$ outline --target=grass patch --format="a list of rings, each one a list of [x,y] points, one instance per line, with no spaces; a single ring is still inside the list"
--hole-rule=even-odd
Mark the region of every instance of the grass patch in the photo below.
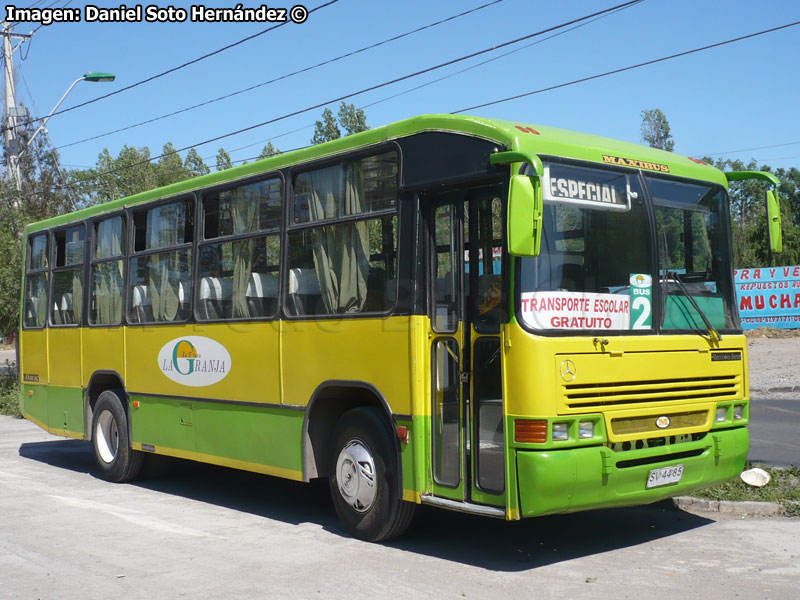
[[[22,418],[19,405],[20,391],[19,375],[15,368],[11,368],[6,370],[0,370],[0,414],[13,416],[18,418]]]
[[[761,488],[753,487],[746,484],[739,478],[735,480],[696,492],[695,496],[711,500],[774,502],[783,505],[786,511],[786,515],[792,517],[800,517],[800,467],[793,466],[788,468],[760,467],[770,474],[771,480],[767,485]],[[750,468],[749,464],[746,468]]]

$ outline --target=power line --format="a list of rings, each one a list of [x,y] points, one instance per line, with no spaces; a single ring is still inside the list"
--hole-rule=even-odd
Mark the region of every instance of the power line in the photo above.
[[[367,104],[361,107],[363,109],[382,103],[445,80],[516,53],[549,40],[585,26],[633,6],[632,4],[601,15],[593,19],[578,24],[565,30],[523,46],[504,53],[451,73],[389,96]]]
[[[638,3],[643,0],[638,0],[620,5],[556,26],[493,47],[489,49],[473,53],[464,57],[451,60],[429,68],[394,79],[302,109],[247,127],[180,148],[174,151],[180,152],[230,137],[328,105],[370,91],[429,72],[460,61],[539,35],[594,17],[605,12],[610,12],[626,5]],[[553,86],[532,92],[480,105],[481,107],[536,93],[560,88],[595,79],[617,73],[679,57],[777,31],[800,24],[800,21],[769,29],[691,50],[627,67]],[[146,160],[103,172],[106,175],[136,167],[136,166],[159,159],[164,155],[159,155]]]
[[[711,153],[702,154],[702,156],[715,156],[727,154],[732,154],[757,150],[788,146],[793,145],[800,144],[800,141],[791,142],[771,145],[750,148],[730,151]]]
[[[359,106],[361,110],[420,89],[500,59],[543,42],[559,36],[631,7],[632,5],[628,5],[615,10],[569,28],[563,31],[510,51],[447,75],[370,103]],[[246,145],[231,149],[229,152],[231,153],[271,141],[307,129],[314,127],[316,123],[311,123],[295,129],[275,135],[269,137]]]
[[[798,25],[800,21],[795,22],[739,37],[664,57],[586,77],[560,84],[488,102],[451,112],[451,115],[486,107],[548,91],[562,88],[592,80],[654,64],[710,49],[774,32]]]
[[[492,0],[492,1],[429,24],[344,54],[269,80],[182,109],[120,128],[60,146],[55,149],[61,149],[83,143],[128,130],[206,106],[292,77],[361,53],[381,46],[386,44],[454,20],[499,3],[505,0]]]
[[[626,6],[637,4],[645,0],[630,0],[630,1],[554,26],[478,51],[390,80],[301,109],[237,130],[177,149],[176,151],[180,152],[230,137],[301,114],[356,96],[443,68],[447,66],[509,46],[513,44],[587,20],[608,12],[614,11]],[[132,168],[140,164],[159,159],[163,154],[149,159],[106,172],[111,173],[121,170]]]
[[[237,41],[211,52],[177,66],[144,79],[120,89],[84,102],[53,113],[51,117],[62,114],[116,95],[170,74],[223,52],[293,22],[288,20]],[[328,2],[307,11],[308,15],[339,2],[339,0],[329,0]],[[31,120],[23,125],[34,124],[37,120]]]

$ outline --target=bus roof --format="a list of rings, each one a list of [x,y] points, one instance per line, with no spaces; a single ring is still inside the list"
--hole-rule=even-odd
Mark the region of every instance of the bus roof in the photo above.
[[[727,180],[721,171],[701,161],[641,145],[599,136],[546,126],[464,115],[434,115],[418,116],[325,143],[281,154],[245,165],[213,173],[119,199],[28,225],[25,234],[149,201],[173,196],[298,164],[302,164],[341,153],[428,131],[442,131],[465,134],[498,142],[510,150],[519,150],[540,155],[557,156],[607,164],[614,164],[716,183],[727,187]]]

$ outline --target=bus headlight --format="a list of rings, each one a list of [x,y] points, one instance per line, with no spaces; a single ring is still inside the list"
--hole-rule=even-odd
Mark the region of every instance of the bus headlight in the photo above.
[[[579,439],[585,439],[594,437],[595,421],[579,421]]]
[[[716,422],[722,422],[726,421],[727,417],[727,407],[723,406],[719,406],[716,410],[716,419],[715,417]]]
[[[733,410],[733,414],[734,420],[739,420],[743,419],[743,413],[744,405],[740,404],[738,405],[734,405]]]
[[[552,428],[552,437],[553,441],[564,441],[569,439],[569,423],[553,423]]]

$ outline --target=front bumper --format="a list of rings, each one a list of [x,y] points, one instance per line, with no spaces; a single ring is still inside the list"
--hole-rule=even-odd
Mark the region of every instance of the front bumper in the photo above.
[[[516,450],[516,462],[521,516],[525,517],[600,508],[645,504],[686,493],[732,479],[741,473],[749,450],[749,434],[745,426],[712,431],[700,440],[667,446],[620,452],[601,446],[541,451]],[[649,489],[645,487],[650,472],[654,469],[678,464],[684,464],[683,474],[679,483]]]

